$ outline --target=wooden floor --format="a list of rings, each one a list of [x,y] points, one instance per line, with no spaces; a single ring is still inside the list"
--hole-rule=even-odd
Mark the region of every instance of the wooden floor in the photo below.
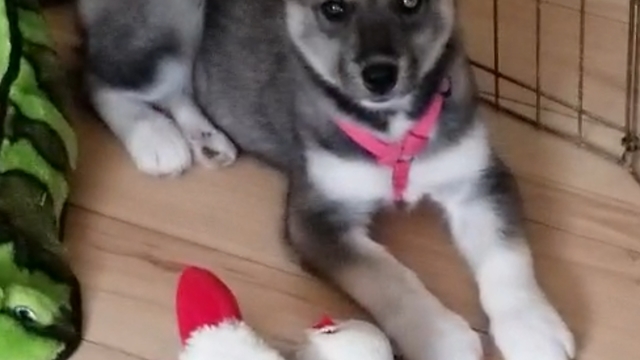
[[[177,179],[152,179],[136,171],[117,142],[92,116],[77,109],[73,121],[80,138],[81,158],[74,180],[71,212],[66,226],[73,264],[85,289],[87,330],[86,341],[73,360],[175,360],[179,344],[172,308],[177,277],[183,264],[203,265],[221,275],[236,292],[249,322],[275,344],[287,348],[294,345],[303,330],[325,311],[338,316],[361,316],[359,309],[331,288],[302,272],[284,251],[279,232],[285,182],[280,175],[245,158],[232,168],[219,172],[196,169]],[[498,150],[516,171],[524,196],[528,225],[541,283],[577,335],[581,360],[636,360],[640,358],[640,188],[625,171],[576,147],[514,121],[487,111]],[[449,306],[464,315],[480,333],[486,334],[487,322],[478,305],[477,292],[462,262],[448,243],[446,234],[434,215],[427,212],[410,216],[389,216],[377,230],[394,253],[419,273],[424,282]],[[48,16],[66,62],[72,62],[72,48],[77,42],[67,10],[49,12]],[[494,349],[487,345],[487,358],[498,359]]]

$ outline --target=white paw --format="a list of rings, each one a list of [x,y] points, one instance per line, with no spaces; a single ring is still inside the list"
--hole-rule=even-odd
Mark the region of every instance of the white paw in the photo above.
[[[223,167],[231,165],[235,160],[237,156],[237,149],[230,139],[209,121],[192,101],[191,99],[185,96],[179,96],[169,102],[168,107],[169,111],[182,131],[185,135],[195,158],[199,163],[207,167]]]
[[[149,119],[140,119],[131,130],[125,142],[126,147],[138,168],[145,173],[155,176],[178,175],[188,168],[189,168],[192,162],[192,158],[189,147],[181,132],[170,120],[158,114],[158,117]]]
[[[226,135],[216,129],[212,125],[208,125],[198,129],[190,129],[187,133],[187,138],[190,144],[196,160],[201,164],[208,167],[223,167],[231,165],[235,160],[237,156],[237,150],[235,146]]]
[[[501,351],[505,360],[562,360],[573,359],[575,355],[575,345],[573,335],[556,311],[543,296],[532,296],[530,300],[523,302],[518,306],[509,310],[492,316],[492,333],[497,346]]]
[[[401,321],[394,323],[399,331],[394,331],[393,338],[396,350],[401,354],[403,359],[410,360],[481,360],[483,356],[483,348],[479,335],[471,329],[467,321],[457,314],[447,309],[443,308],[436,312],[431,311],[421,316],[419,311],[410,318],[399,317]]]
[[[454,313],[448,313],[446,321],[439,321],[432,333],[425,341],[425,345],[427,354],[424,358],[428,360],[478,360],[482,359],[483,353],[482,343],[478,334],[472,330],[466,321],[460,316]]]

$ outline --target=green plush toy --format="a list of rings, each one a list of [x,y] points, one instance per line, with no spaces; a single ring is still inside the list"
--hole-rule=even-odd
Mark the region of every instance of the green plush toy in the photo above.
[[[54,87],[61,84],[54,49],[36,0],[0,0],[0,272],[0,360],[60,360],[69,358],[76,350],[81,340],[82,318],[79,283],[68,264],[61,241],[62,217],[69,192],[68,175],[75,165],[77,156],[77,147],[75,135],[62,112]]]

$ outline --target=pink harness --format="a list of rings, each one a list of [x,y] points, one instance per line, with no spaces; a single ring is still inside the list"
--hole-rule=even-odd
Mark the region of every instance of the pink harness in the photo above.
[[[363,148],[376,157],[378,163],[392,168],[392,181],[394,200],[400,203],[404,198],[404,193],[407,188],[411,164],[414,158],[428,143],[429,138],[441,114],[445,98],[448,91],[449,82],[445,81],[440,92],[436,94],[426,111],[420,119],[399,142],[391,143],[381,140],[366,129],[357,125],[352,122],[338,121],[337,124],[345,134]]]

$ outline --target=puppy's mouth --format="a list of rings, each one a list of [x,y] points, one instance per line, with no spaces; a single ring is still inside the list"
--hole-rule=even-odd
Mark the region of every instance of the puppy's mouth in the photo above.
[[[409,91],[405,94],[397,95],[391,95],[372,98],[360,100],[362,106],[375,110],[389,109],[391,108],[398,109],[407,108],[411,105],[412,99],[412,95]]]

